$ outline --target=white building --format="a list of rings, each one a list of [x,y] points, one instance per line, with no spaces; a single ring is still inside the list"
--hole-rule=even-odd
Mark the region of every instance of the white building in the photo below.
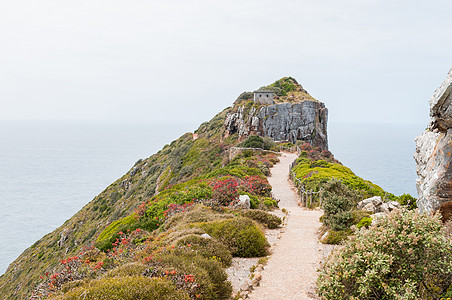
[[[274,92],[270,91],[261,90],[257,91],[254,91],[254,102],[260,104],[272,104],[274,103],[273,99],[274,95]]]

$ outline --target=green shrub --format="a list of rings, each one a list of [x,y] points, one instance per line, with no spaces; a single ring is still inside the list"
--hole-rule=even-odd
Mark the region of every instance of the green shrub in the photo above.
[[[447,300],[452,299],[452,282],[449,286],[449,287],[446,292],[443,295],[442,294],[440,299],[443,300]]]
[[[361,219],[357,225],[357,228],[360,229],[363,227],[364,227],[368,228],[371,224],[372,222],[372,218],[369,217],[365,217]]]
[[[351,233],[351,230],[339,230],[341,231],[328,230],[329,233],[326,238],[324,238],[321,242],[325,244],[337,245],[346,240]]]
[[[245,100],[252,99],[254,98],[254,93],[252,92],[245,92],[241,93],[235,101],[234,103],[238,103]]]
[[[118,232],[122,231],[125,232],[130,228],[132,228],[132,224],[136,223],[136,219],[134,215],[131,215],[118,220],[113,222],[103,230],[97,239],[96,243],[96,247],[102,251],[106,251],[112,248],[112,243],[114,243],[119,236]]]
[[[337,162],[328,162],[324,160],[307,158],[308,154],[307,152],[303,152],[301,156],[297,160],[296,166],[292,169],[295,173],[297,178],[300,179],[307,189],[318,191],[330,181],[334,179],[338,180],[345,185],[354,190],[363,198],[367,198],[373,196],[380,196],[385,197],[385,195],[392,200],[397,200],[394,195],[387,193],[380,187],[355,175],[350,169]]]
[[[333,194],[328,197],[324,199],[323,210],[324,208],[324,217],[323,221],[325,225],[335,231],[344,230],[350,226],[353,219],[351,211],[353,207],[354,203],[348,198],[344,196],[340,196],[335,194]]]
[[[271,198],[267,197],[265,197],[265,199],[263,203],[264,204],[266,208],[277,208],[278,206],[278,202],[275,200]]]
[[[248,210],[244,210],[240,212],[241,215],[245,217],[249,218],[262,224],[266,226],[267,228],[272,229],[277,228],[282,222],[280,218],[270,213],[261,210],[255,209],[252,209]]]
[[[259,148],[263,149],[264,147],[264,141],[262,137],[251,135],[253,136],[250,136],[243,142],[241,146],[247,148]]]
[[[122,228],[126,227],[131,224],[135,222],[135,216],[131,215],[115,221],[108,225],[101,233],[97,239],[97,241],[100,241],[109,239],[116,233],[122,230]]]
[[[178,240],[176,244],[178,246],[185,246],[190,245],[191,249],[195,250],[199,254],[205,258],[219,260],[224,267],[230,266],[232,261],[232,256],[230,252],[226,246],[213,238],[204,238],[198,235],[191,234],[183,237]]]
[[[232,218],[232,215],[226,214],[221,214],[214,211],[209,207],[202,204],[198,204],[191,207],[188,211],[174,215],[165,222],[164,229],[166,230],[171,229],[177,227],[184,227],[189,224],[203,222],[207,222],[219,220],[223,219]]]
[[[131,262],[133,263],[128,263],[117,267],[107,272],[106,277],[121,277],[134,276],[138,276],[142,275],[147,268],[147,266],[143,264],[135,262]]]
[[[249,149],[245,149],[247,150],[243,150],[242,153],[243,157],[247,158],[248,157],[252,157],[253,155],[253,151]]]
[[[371,216],[371,212],[362,210],[353,210],[352,213],[352,223],[353,225],[357,225],[362,219],[366,217],[370,217]]]
[[[440,295],[445,293],[452,280],[452,241],[445,236],[438,216],[432,216],[409,211],[393,212],[387,217],[379,219],[368,229],[357,231],[355,237],[346,241],[343,247],[336,249],[329,258],[320,271],[317,283],[317,289],[320,296],[325,299],[438,299]]]
[[[208,234],[217,239],[227,246],[233,256],[242,257],[258,257],[267,255],[267,249],[268,244],[264,235],[252,220],[247,218],[239,217],[238,218],[199,224]]]
[[[189,274],[193,275],[196,284],[195,291],[188,291],[192,295],[199,294],[199,299],[228,299],[232,291],[232,288],[229,281],[227,281],[227,274],[223,269],[220,262],[210,259],[205,258],[190,249],[177,248],[171,251],[162,253],[155,257],[155,261],[165,270],[174,270],[181,274]],[[192,289],[193,285],[188,287]]]
[[[79,299],[92,300],[104,299],[115,300],[134,300],[138,299],[143,300],[153,300],[157,299],[162,300],[169,300],[190,299],[187,293],[176,289],[174,285],[167,280],[159,278],[149,278],[138,276],[133,277],[121,277],[105,278],[93,281],[84,286],[76,288],[61,296],[52,299],[71,300],[75,300]]]
[[[417,208],[417,204],[416,201],[418,200],[409,194],[404,194],[398,197],[398,201],[400,204],[408,207],[408,209],[412,210]]]

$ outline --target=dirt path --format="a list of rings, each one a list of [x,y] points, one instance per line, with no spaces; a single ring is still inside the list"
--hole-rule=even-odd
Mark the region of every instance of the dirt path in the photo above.
[[[289,216],[285,230],[280,240],[276,245],[273,253],[264,269],[261,273],[262,277],[260,284],[248,297],[253,300],[278,299],[290,300],[291,299],[316,299],[315,290],[316,271],[319,265],[320,261],[328,251],[327,247],[319,243],[316,233],[321,224],[318,218],[323,214],[319,211],[312,211],[301,208],[297,204],[298,196],[288,180],[289,164],[298,157],[294,154],[286,153],[280,157],[280,163],[276,164],[271,170],[272,174],[268,179],[273,188],[273,192],[276,198],[280,199],[279,206],[288,210]]]

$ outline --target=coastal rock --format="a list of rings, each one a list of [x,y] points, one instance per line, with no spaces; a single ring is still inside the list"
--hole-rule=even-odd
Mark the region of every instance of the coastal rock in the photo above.
[[[319,147],[323,150],[328,150],[327,131],[327,123],[328,111],[323,102],[315,101],[303,101],[299,103],[285,103],[263,106],[257,109],[253,107],[247,112],[245,106],[240,106],[236,112],[228,114],[225,121],[225,126],[229,134],[239,133],[239,137],[254,135],[271,138],[275,141],[289,141],[293,143],[297,140],[303,140],[310,143],[314,146]]]
[[[205,233],[201,235],[202,238],[211,239],[212,238],[209,234]]]
[[[73,231],[74,230],[68,229],[70,228],[66,228],[61,232],[59,242],[58,240],[57,244],[61,248],[64,244],[69,238]],[[67,250],[66,251],[67,253]]]
[[[363,210],[370,211],[374,213],[378,212],[377,211],[377,207],[381,205],[383,203],[381,197],[379,196],[373,196],[375,197],[368,198],[363,200],[358,203],[357,207],[359,210]]]
[[[416,138],[416,151],[414,156],[417,166],[417,172],[418,178],[417,183],[418,199],[417,204],[421,212],[434,212],[446,203],[452,201],[452,97],[452,70],[450,70],[446,79],[436,91],[430,101],[430,122],[428,127],[422,135]]]
[[[370,211],[371,212],[375,215],[383,215],[387,214],[392,211],[400,208],[400,204],[396,201],[392,201],[385,203],[384,204],[380,196],[375,196],[361,201],[357,204],[357,208],[360,210]]]
[[[250,197],[247,195],[240,195],[238,199],[238,201],[234,206],[234,208],[237,208],[250,209]]]

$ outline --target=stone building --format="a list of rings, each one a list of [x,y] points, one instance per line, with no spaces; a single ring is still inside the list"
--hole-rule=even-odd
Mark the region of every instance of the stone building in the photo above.
[[[254,102],[260,104],[274,104],[273,98],[274,96],[274,92],[270,91],[262,90],[257,90],[259,91],[254,91]]]

